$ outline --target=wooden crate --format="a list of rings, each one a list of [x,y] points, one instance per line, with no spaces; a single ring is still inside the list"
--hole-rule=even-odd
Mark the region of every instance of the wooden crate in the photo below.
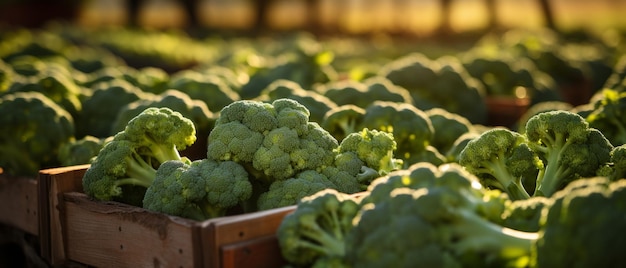
[[[40,222],[42,232],[41,239],[42,255],[53,266],[69,263],[78,263],[99,267],[141,267],[145,266],[166,267],[275,267],[284,264],[275,236],[275,232],[284,216],[294,210],[295,206],[265,211],[218,218],[200,222],[153,212],[137,207],[115,202],[104,202],[92,200],[82,192],[82,177],[89,165],[42,170],[39,177],[40,185],[39,189],[43,197],[40,206],[46,208],[48,217]]]
[[[37,179],[34,177],[15,177],[4,174],[0,174],[0,223],[17,228],[29,234],[37,236],[39,233],[39,227],[38,192]]]

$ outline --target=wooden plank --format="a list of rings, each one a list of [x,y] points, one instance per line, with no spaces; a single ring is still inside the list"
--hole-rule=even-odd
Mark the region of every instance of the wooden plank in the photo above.
[[[64,241],[62,236],[61,215],[59,208],[59,204],[62,192],[82,192],[82,178],[89,165],[79,165],[77,166],[64,167],[41,170],[38,175],[39,219],[40,241],[41,253],[42,257],[50,264],[54,266],[61,265],[66,259]]]
[[[206,256],[220,256],[221,245],[225,245],[250,240],[269,235],[274,235],[284,216],[295,210],[296,206],[286,207],[263,211],[219,218],[213,221],[205,222],[201,230],[202,234],[203,249]],[[220,258],[213,258],[204,260],[208,267],[222,267]]]
[[[63,210],[65,214],[63,228],[67,259],[97,267],[141,267],[145,266],[162,267],[201,267],[201,247],[199,237],[199,222],[152,212],[137,207],[115,202],[105,202],[93,201],[83,194],[74,192],[64,194]]]
[[[0,174],[0,223],[17,228],[27,233],[37,236],[39,233],[39,219],[37,179],[35,178],[9,176],[4,174]]]
[[[248,267],[266,268],[284,267],[287,263],[282,257],[278,241],[275,235],[269,235],[255,239],[221,246],[221,267],[228,268],[246,268]]]

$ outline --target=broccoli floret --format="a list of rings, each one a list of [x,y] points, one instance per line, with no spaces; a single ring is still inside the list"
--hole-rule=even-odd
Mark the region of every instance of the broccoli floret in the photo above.
[[[326,189],[335,189],[336,187],[325,175],[314,170],[305,170],[294,177],[282,180],[275,181],[270,185],[268,190],[260,194],[257,203],[258,210],[265,210],[293,205],[297,205],[298,201],[305,197]]]
[[[362,204],[362,209],[354,220],[355,226],[346,238],[348,261],[355,267],[481,267],[511,263],[530,255],[531,247],[537,236],[537,233],[526,233],[503,227],[491,221],[494,215],[500,215],[504,207],[502,198],[485,198],[488,191],[480,185],[477,178],[457,164],[448,164],[438,167],[425,163],[420,164],[408,171],[397,171],[394,180],[396,187],[390,187],[388,179],[384,177],[379,179],[381,183],[373,182],[370,196],[378,192],[378,197]],[[384,188],[379,191],[378,187]]]
[[[353,220],[360,208],[357,200],[350,196],[331,189],[327,189],[301,199],[298,203],[295,211],[285,216],[277,230],[277,236],[283,257],[291,264],[306,266],[319,266],[331,259],[338,263],[345,264],[343,260],[347,249],[344,240],[353,227]]]
[[[431,140],[430,145],[434,146],[439,152],[447,152],[458,138],[463,134],[474,131],[473,126],[469,120],[464,117],[441,108],[434,108],[424,111],[433,125],[434,134]]]
[[[428,117],[425,112],[408,103],[399,103],[384,101],[376,101],[365,109],[365,114],[362,119],[362,124],[357,127],[358,130],[365,128],[378,130],[386,132],[392,133],[397,145],[397,149],[396,154],[398,158],[403,160],[406,166],[424,160],[419,156],[430,144],[434,134],[434,129]]]
[[[277,99],[271,103],[249,100],[241,100],[232,103],[222,109],[214,127],[208,138],[207,157],[216,160],[231,160],[242,164],[253,178],[269,185],[276,180],[281,180],[289,178],[305,170],[316,170],[320,172],[323,167],[332,165],[335,156],[334,149],[338,147],[338,141],[315,122],[310,122],[308,109],[296,101],[288,99]]]
[[[325,115],[320,125],[339,141],[343,140],[347,135],[358,131],[357,127],[358,127],[362,124],[362,120],[365,114],[365,110],[355,105],[349,104],[345,105],[341,105],[329,110]]]
[[[541,113],[530,118],[525,127],[525,132],[529,142],[529,147],[538,154],[543,163],[544,168],[538,173],[534,196],[550,196],[571,181],[583,177],[595,176],[597,170],[610,161],[610,153],[613,147],[600,131],[591,127],[580,115],[570,112],[560,110]]]
[[[87,135],[78,140],[73,140],[69,142],[62,145],[59,149],[58,157],[59,161],[62,166],[72,166],[77,165],[88,164],[98,155],[99,151],[103,148],[105,144],[114,137],[103,138],[99,138],[92,136]]]
[[[517,230],[528,232],[537,232],[540,228],[540,221],[542,214],[542,210],[550,205],[551,200],[549,198],[538,196],[534,196],[527,199],[514,200],[505,206],[505,209],[501,216],[501,222],[499,222],[502,226]]]
[[[147,189],[143,201],[143,207],[150,210],[201,221],[226,215],[229,209],[238,205],[250,198],[252,194],[252,186],[248,178],[248,174],[242,166],[232,161],[223,161],[219,162],[207,159],[203,159],[188,163],[177,160],[170,160],[165,162],[157,169],[154,181]]]
[[[387,78],[380,76],[375,76],[364,81],[344,80],[335,81],[328,83],[316,88],[316,90],[340,106],[345,105],[354,105],[363,109],[370,105],[374,101],[386,101],[402,103],[412,103],[412,98],[408,90],[392,83]]]
[[[59,166],[57,157],[61,147],[74,139],[74,119],[67,111],[44,95],[38,92],[16,92],[0,97],[0,124],[3,129],[0,135],[0,166],[6,174],[15,175],[35,176],[40,169]]]
[[[207,73],[203,73],[193,70],[184,70],[173,74],[169,82],[169,88],[178,90],[187,94],[193,99],[204,101],[210,111],[218,111],[232,102],[240,99],[238,93],[236,92],[218,76]]]
[[[254,99],[255,100],[266,102],[270,102],[282,98],[288,98],[296,101],[302,104],[309,110],[310,114],[309,120],[321,124],[323,121],[324,116],[328,111],[338,106],[334,101],[312,90],[305,90],[300,85],[293,81],[280,79],[273,82],[261,92],[260,96]]]
[[[421,53],[413,53],[391,61],[380,68],[378,75],[385,77],[395,84],[407,89],[412,96],[413,103],[418,109],[425,110],[437,107],[443,108],[467,118],[474,124],[484,124],[487,120],[487,108],[484,97],[486,93],[484,87],[477,79],[470,76],[457,58],[450,56],[445,56],[435,60],[431,60]]]
[[[590,114],[585,118],[591,127],[595,128],[601,131],[605,136],[615,147],[626,143],[626,92],[606,88],[600,94],[601,98],[594,102],[594,107]]]
[[[397,147],[393,134],[373,129],[364,128],[362,131],[349,134],[346,138],[343,139],[336,150],[340,154],[351,152],[355,153],[357,157],[363,161],[366,166],[376,171],[381,176],[383,176],[394,170],[401,169],[403,164],[402,160],[394,158],[394,152]]]
[[[76,119],[77,130],[76,137],[83,137],[87,135],[102,138],[109,137],[122,130],[125,125],[113,132],[112,128],[118,114],[123,107],[130,103],[140,100],[152,98],[154,97],[124,80],[112,80],[112,81],[99,83],[93,86],[93,91],[90,96],[82,101],[82,105],[83,109]]]
[[[527,199],[530,195],[523,184],[526,177],[543,168],[543,164],[538,157],[531,149],[525,136],[516,132],[503,128],[494,128],[483,133],[476,138],[468,142],[459,155],[458,162],[469,171],[479,177],[483,185],[500,189],[504,191],[514,200]]]
[[[613,182],[604,177],[594,177],[573,181],[562,190],[554,194],[551,198],[553,203],[548,207],[544,208],[540,224],[543,226],[539,232],[540,236],[533,251],[534,267],[624,267],[626,263],[621,250],[626,246],[626,237],[623,232],[614,230],[622,230],[626,225],[626,220],[623,215],[625,210],[623,205],[626,199],[626,180],[621,180]]]
[[[122,187],[126,185],[136,185],[147,189],[155,179],[156,170],[161,164],[169,160],[190,161],[186,158],[180,156],[179,151],[193,144],[196,140],[195,129],[192,121],[184,117],[179,113],[167,108],[157,108],[153,107],[145,110],[131,120],[123,131],[116,134],[111,141],[106,144],[89,167],[83,177],[83,188],[86,194],[99,200],[114,200],[125,202],[134,197],[126,195]]]

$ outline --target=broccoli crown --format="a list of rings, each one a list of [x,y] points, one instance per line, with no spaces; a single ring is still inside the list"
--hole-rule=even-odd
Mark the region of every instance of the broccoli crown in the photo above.
[[[34,176],[40,169],[52,167],[59,165],[57,158],[60,147],[69,142],[74,138],[75,127],[73,118],[67,111],[44,95],[38,92],[17,92],[4,95],[0,99],[0,125],[5,129],[0,136],[0,167],[8,174]]]
[[[321,171],[323,167],[332,165],[335,156],[334,149],[338,146],[338,142],[329,133],[316,123],[308,120],[310,113],[306,107],[294,100],[288,99],[277,99],[271,103],[249,100],[242,100],[231,103],[222,110],[214,128],[208,137],[207,157],[216,160],[230,160],[243,164],[254,178],[270,183],[276,180],[287,179],[304,170],[316,170]]]
[[[78,165],[87,164],[91,163],[92,159],[97,156],[99,152],[103,147],[106,142],[111,139],[102,139],[92,136],[85,136],[78,140],[73,140],[69,142],[64,144],[59,148],[58,159],[62,166],[71,166]]]
[[[484,99],[485,89],[479,81],[468,74],[458,59],[451,57],[443,57],[436,60],[431,60],[421,53],[413,53],[394,60],[381,67],[379,75],[385,77],[395,84],[407,89],[412,95],[413,103],[417,108],[425,110],[437,107],[445,108],[450,111],[461,115],[476,124],[484,124],[487,119],[487,107]]]
[[[610,153],[613,147],[600,131],[589,127],[588,123],[580,115],[567,111],[559,110],[540,113],[530,118],[525,127],[525,133],[529,141],[530,148],[539,155],[544,164],[545,169],[540,172],[538,176],[534,195],[550,196],[571,181],[581,177],[595,176],[597,170],[610,161]]]
[[[308,120],[321,124],[326,113],[337,106],[335,102],[327,97],[313,90],[305,90],[297,83],[293,81],[282,79],[280,79],[273,82],[262,91],[260,96],[254,99],[259,101],[270,102],[282,98],[288,98],[297,101],[306,107],[310,113],[310,119]]]
[[[626,144],[617,146],[611,151],[611,159],[612,173],[609,177],[613,180],[618,180],[626,177]]]
[[[226,215],[228,209],[236,206],[250,198],[252,194],[252,185],[248,179],[248,174],[242,166],[232,161],[225,161],[219,162],[207,159],[202,159],[188,163],[177,160],[170,160],[165,162],[157,169],[154,181],[148,188],[143,199],[143,208],[172,215],[184,217],[200,221]]]
[[[88,135],[100,138],[104,138],[112,135],[112,126],[120,110],[126,105],[138,100],[151,98],[152,96],[142,91],[135,86],[124,80],[112,80],[114,81],[100,83],[94,86],[94,90],[89,98],[85,98],[82,103],[83,109],[76,119],[77,130],[76,137],[82,137]],[[116,133],[122,129],[119,129]]]
[[[85,193],[100,200],[112,200],[117,197],[123,201],[128,200],[129,196],[125,196],[121,186],[128,185],[136,185],[146,188],[150,186],[154,180],[156,170],[163,163],[169,160],[189,161],[188,159],[181,157],[178,150],[184,149],[195,142],[195,129],[193,123],[179,113],[167,108],[157,108],[153,107],[145,110],[129,121],[124,131],[119,132],[100,151],[83,177],[83,186]]]
[[[612,182],[604,177],[594,177],[582,179],[572,182],[563,189],[552,196],[553,204],[542,211],[546,216],[542,217],[540,236],[533,251],[533,258],[536,262],[535,267],[621,267],[626,265],[621,249],[625,247],[626,235],[622,232],[609,230],[622,230],[626,225],[626,221],[624,217],[626,193],[626,181],[622,180]]]
[[[346,238],[348,260],[356,267],[380,267],[397,266],[410,267],[467,266],[482,267],[512,262],[529,255],[536,234],[520,232],[503,227],[491,221],[494,215],[500,215],[504,207],[502,198],[484,198],[488,191],[478,183],[478,179],[455,164],[449,164],[438,167],[420,163],[418,167],[400,173],[394,181],[399,187],[389,187],[387,183],[373,183],[369,197],[375,198],[362,201],[362,209],[355,219],[356,225]],[[415,171],[422,175],[412,175]],[[415,181],[411,186],[401,186],[409,184]],[[380,178],[382,182],[389,178]],[[383,191],[388,194],[382,196]]]
[[[469,120],[462,116],[448,111],[442,108],[434,108],[424,111],[433,125],[434,134],[432,137],[430,144],[436,148],[440,152],[446,152],[451,148],[454,143],[460,136],[473,130],[473,126]]]
[[[300,199],[326,189],[335,189],[336,187],[325,175],[314,170],[305,170],[294,177],[282,180],[275,181],[271,183],[268,190],[260,194],[257,203],[258,210],[265,210],[293,205],[297,204]]]
[[[618,146],[626,143],[626,115],[624,111],[626,111],[626,92],[609,88],[605,88],[600,94],[601,97],[593,103],[593,109],[589,115],[585,118],[591,127],[595,128],[601,131],[614,146]]]
[[[121,108],[112,124],[111,131],[111,135],[123,130],[131,119],[135,117],[148,108],[167,108],[176,111],[186,118],[192,121],[199,137],[205,137],[213,126],[215,121],[215,116],[208,108],[204,102],[190,98],[186,93],[174,89],[173,88],[151,98],[141,99],[127,104]]]
[[[320,125],[339,141],[342,141],[347,135],[358,131],[357,127],[358,127],[362,124],[362,120],[365,114],[365,110],[362,108],[352,104],[348,104],[346,105],[341,105],[329,110],[325,115]]]
[[[468,142],[464,149],[461,152],[458,159],[459,163],[472,173],[481,178],[481,182],[485,185],[495,187],[504,191],[513,199],[525,199],[530,196],[523,184],[524,177],[543,167],[539,158],[529,147],[525,136],[516,132],[503,128],[496,128],[486,131],[476,138]]]
[[[64,73],[58,70],[59,68],[50,67],[46,64],[46,68],[36,75],[12,84],[7,93],[16,92],[28,92],[32,91],[41,93],[70,113],[72,116],[76,117],[82,110],[82,106],[79,97],[82,93],[82,89],[72,79],[69,74]]]
[[[206,103],[207,106],[210,111],[218,111],[227,105],[239,99],[239,95],[227,84],[223,80],[217,76],[209,73],[203,73],[193,70],[186,70],[173,74],[169,82],[169,88],[178,90],[187,94],[193,99],[200,100]]]
[[[366,166],[376,170],[381,175],[385,175],[394,170],[402,168],[402,160],[396,159],[394,157],[394,152],[397,147],[393,134],[373,129],[372,130],[365,128],[362,131],[349,134],[347,137],[342,140],[337,150],[339,154],[347,152],[352,152],[356,153],[356,156],[364,162]]]
[[[528,232],[538,232],[541,226],[540,221],[542,214],[542,210],[550,205],[552,201],[548,198],[539,196],[534,196],[527,199],[515,200],[506,205],[501,217],[502,221],[498,223],[512,229]]]
[[[434,134],[434,129],[428,117],[425,112],[410,104],[380,101],[376,101],[365,109],[365,114],[362,119],[362,123],[356,128],[359,130],[364,128],[380,130],[381,131],[392,133],[398,149],[396,153],[399,158],[404,160],[406,164],[413,164],[412,157],[421,152],[430,144]]]
[[[332,189],[327,189],[303,198],[298,202],[295,211],[285,216],[277,230],[277,237],[280,245],[282,256],[291,264],[311,266],[320,265],[330,259],[343,260],[345,253],[347,249],[344,240],[346,236],[353,227],[353,220],[360,208],[357,200],[350,196]]]

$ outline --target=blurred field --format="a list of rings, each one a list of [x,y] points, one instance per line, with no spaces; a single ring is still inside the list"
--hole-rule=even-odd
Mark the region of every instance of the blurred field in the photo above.
[[[319,7],[319,19],[322,27],[326,30],[356,33],[402,30],[420,35],[430,33],[438,27],[440,19],[439,1],[435,0],[321,0]],[[626,27],[626,19],[623,14],[626,9],[626,0],[551,0],[557,25],[560,29],[582,28],[600,30]],[[203,26],[226,29],[243,29],[251,27],[254,22],[253,1],[243,0],[199,0],[197,13]],[[504,27],[513,27],[534,28],[543,26],[543,22],[537,2],[533,0],[498,0],[497,5],[497,22]],[[183,8],[174,0],[146,0],[140,15],[141,25],[158,28],[181,27],[186,26],[186,18]],[[125,9],[126,0],[91,0],[85,4],[78,20],[80,24],[94,26],[124,24],[127,20]],[[488,20],[484,0],[454,0],[452,6],[452,26],[455,31],[465,31],[485,28]],[[272,28],[280,30],[300,29],[305,25],[307,12],[304,1],[290,0],[274,0],[268,20]]]

